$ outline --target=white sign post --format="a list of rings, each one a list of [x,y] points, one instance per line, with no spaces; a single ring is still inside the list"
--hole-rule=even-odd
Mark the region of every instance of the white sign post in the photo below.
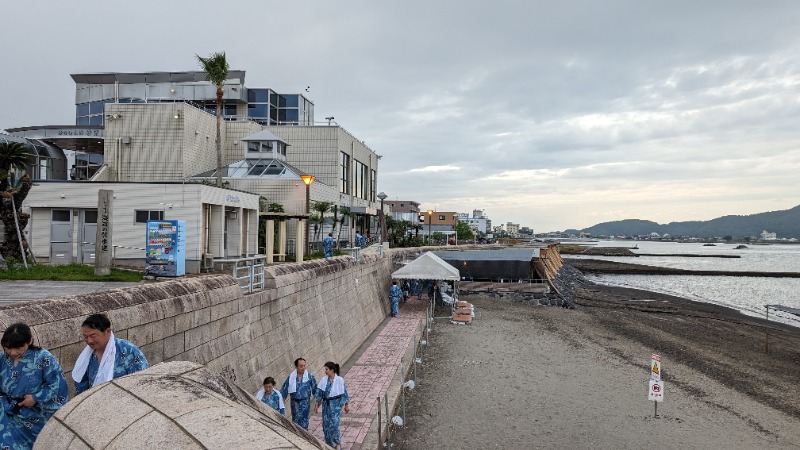
[[[664,383],[661,379],[662,368],[660,355],[655,354],[651,354],[651,360],[649,368],[651,377],[648,390],[648,400],[654,401],[654,417],[657,417],[657,407],[658,403],[663,401],[664,397]]]

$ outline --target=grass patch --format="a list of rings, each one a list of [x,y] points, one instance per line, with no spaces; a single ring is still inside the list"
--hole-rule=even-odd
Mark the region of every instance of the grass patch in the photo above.
[[[27,270],[21,262],[8,262],[9,269],[5,271],[0,270],[0,280],[41,280],[64,281],[86,281],[109,282],[140,282],[143,278],[143,272],[132,271],[116,269],[112,268],[109,276],[96,276],[94,273],[94,267],[80,264],[59,265],[53,266],[37,264],[30,264]]]

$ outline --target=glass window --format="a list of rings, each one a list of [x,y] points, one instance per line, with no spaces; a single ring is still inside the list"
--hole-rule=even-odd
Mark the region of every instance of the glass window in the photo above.
[[[53,209],[51,213],[53,222],[70,222],[71,218],[71,210],[57,210]]]
[[[248,176],[260,176],[266,168],[267,167],[265,163],[261,162],[257,163],[259,164],[254,165],[247,175]]]
[[[254,118],[255,117],[264,118],[268,117],[268,104],[248,104],[248,117]]]
[[[102,115],[98,115],[96,116],[90,116],[89,119],[89,125],[103,125],[103,119]]]
[[[345,194],[350,194],[350,180],[349,176],[350,162],[350,156],[344,152],[340,152],[340,191]]]
[[[78,104],[76,107],[77,112],[76,115],[78,116],[82,116],[89,115],[90,113],[90,107],[89,103],[84,103],[82,104]]]
[[[269,102],[269,89],[248,89],[248,102],[266,103]]]
[[[102,101],[98,101],[94,102],[90,102],[90,114],[102,114],[104,111],[104,102]]]
[[[280,175],[283,171],[283,166],[278,164],[273,161],[267,168],[263,174],[264,175],[274,175],[272,176]]]
[[[259,152],[260,148],[260,142],[248,141],[247,144],[247,151],[250,152]]]
[[[135,210],[134,215],[135,223],[145,223],[149,220],[164,220],[164,210]]]
[[[90,120],[88,116],[83,116],[85,117],[81,117],[77,118],[76,123],[76,125],[88,125],[90,124]]]
[[[281,107],[298,107],[298,96],[296,95],[281,95]]]
[[[87,210],[88,211],[84,211],[84,222],[87,223],[97,223],[98,213],[96,210],[91,211]]]
[[[298,122],[298,110],[294,109],[280,109],[278,117],[281,122]]]
[[[439,219],[440,221],[444,221],[445,220],[445,216],[443,215],[439,215]]]

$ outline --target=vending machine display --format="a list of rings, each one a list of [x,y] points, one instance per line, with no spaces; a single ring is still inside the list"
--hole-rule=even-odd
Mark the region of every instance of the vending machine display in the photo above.
[[[147,222],[146,267],[146,274],[154,276],[167,276],[172,277],[185,275],[186,227],[185,221],[175,220],[153,220]]]

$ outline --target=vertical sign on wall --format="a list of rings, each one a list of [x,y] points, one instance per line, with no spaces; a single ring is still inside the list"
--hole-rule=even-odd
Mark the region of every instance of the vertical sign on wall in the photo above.
[[[105,276],[110,275],[112,244],[112,228],[113,190],[102,189],[98,191],[98,216],[96,232],[95,269],[94,271],[96,276]]]

